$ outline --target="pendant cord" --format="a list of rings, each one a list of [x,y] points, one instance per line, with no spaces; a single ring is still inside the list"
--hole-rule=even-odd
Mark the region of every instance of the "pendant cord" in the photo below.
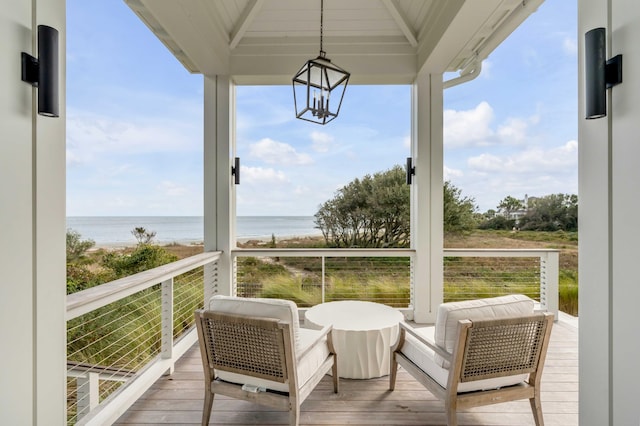
[[[323,1],[325,0],[321,0],[321,7],[320,26],[320,54],[322,57],[324,52],[323,49]]]

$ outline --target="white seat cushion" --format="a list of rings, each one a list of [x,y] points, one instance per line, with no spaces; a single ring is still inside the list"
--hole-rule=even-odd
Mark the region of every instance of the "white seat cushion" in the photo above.
[[[448,380],[449,370],[443,367],[436,361],[434,352],[427,346],[422,343],[412,335],[405,333],[406,339],[401,351],[404,355],[438,383],[441,387],[446,388]],[[487,379],[464,383],[460,383],[458,387],[458,392],[467,392],[480,390],[491,389],[514,385],[520,383],[526,379],[528,374]],[[435,327],[416,328],[415,331],[429,341],[434,342]]]
[[[303,359],[298,360],[297,367],[298,387],[300,387],[310,379],[330,354],[325,335],[322,339],[323,343],[319,344],[306,354]],[[224,371],[216,371],[218,378],[229,382],[241,384],[247,384],[282,392],[289,392],[289,385],[286,383],[280,383],[272,381]],[[313,330],[300,328],[301,351],[303,351],[308,347],[318,340],[318,336],[321,334],[319,330]]]
[[[275,318],[291,324],[296,350],[300,350],[299,321],[297,305],[292,301],[280,299],[256,298],[244,298],[218,295],[214,295],[209,301],[209,305],[208,309],[217,312],[268,318]]]
[[[520,294],[497,297],[456,302],[444,303],[439,306],[437,313],[434,340],[435,344],[451,354],[457,338],[457,329],[459,320],[467,319],[474,321],[489,319],[499,319],[509,317],[530,315],[534,313],[534,301],[528,297]],[[445,368],[449,368],[449,363],[436,353],[433,358],[439,366]]]

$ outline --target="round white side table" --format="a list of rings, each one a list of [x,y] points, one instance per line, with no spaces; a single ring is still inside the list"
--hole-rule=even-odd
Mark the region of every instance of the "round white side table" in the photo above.
[[[305,324],[312,328],[319,329],[327,325],[333,325],[332,338],[337,355],[339,376],[344,378],[365,379],[384,376],[389,374],[390,362],[390,347],[397,339],[400,322],[404,320],[404,316],[397,310],[382,304],[363,301],[336,301],[317,305],[306,311]]]

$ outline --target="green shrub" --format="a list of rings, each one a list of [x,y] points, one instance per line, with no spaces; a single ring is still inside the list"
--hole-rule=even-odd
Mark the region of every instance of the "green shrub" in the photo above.
[[[138,244],[132,252],[128,253],[124,253],[112,252],[106,253],[102,260],[102,265],[106,268],[113,270],[116,279],[128,276],[176,261],[178,258],[162,247],[150,244]]]

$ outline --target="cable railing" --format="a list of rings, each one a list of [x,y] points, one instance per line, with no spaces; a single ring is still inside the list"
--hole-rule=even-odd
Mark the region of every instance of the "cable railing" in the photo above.
[[[551,312],[558,318],[558,306],[559,250],[551,249],[445,249],[443,254],[444,302],[456,301],[499,296],[518,293],[526,295],[539,302],[541,310]]]
[[[412,305],[411,294],[411,274],[414,251],[409,249],[240,249],[232,252],[235,271],[234,290],[237,295],[243,297],[274,297],[292,300],[301,308],[307,308],[323,302],[346,300],[374,301],[398,308],[408,309]]]
[[[173,371],[174,364],[196,341],[193,312],[204,305],[205,293],[213,294],[217,285],[217,264],[220,252],[209,252],[200,254],[73,294],[67,296],[67,420],[69,424],[111,424],[162,375]]]
[[[413,263],[415,252],[409,249],[239,249],[232,252],[235,270],[234,291],[240,297],[276,297],[294,300],[301,309],[329,301],[354,299],[378,302],[402,309],[410,309],[414,304],[414,290]],[[552,312],[557,316],[558,306],[558,273],[559,251],[552,249],[443,249],[444,301],[456,301],[518,293],[525,294],[540,303],[540,309]]]
[[[76,293],[67,296],[67,326],[68,330],[67,385],[68,424],[111,424],[147,390],[160,376],[172,372],[174,364],[197,340],[193,325],[193,312],[204,305],[205,298],[218,292],[217,270],[220,252],[201,254]],[[415,307],[413,266],[416,252],[411,249],[239,249],[232,251],[232,294],[242,297],[277,297],[295,301],[302,309],[327,301],[358,299],[382,303],[409,313]],[[444,249],[443,254],[444,278],[444,300],[451,301],[523,292],[539,302],[540,309],[558,313],[558,250]]]

